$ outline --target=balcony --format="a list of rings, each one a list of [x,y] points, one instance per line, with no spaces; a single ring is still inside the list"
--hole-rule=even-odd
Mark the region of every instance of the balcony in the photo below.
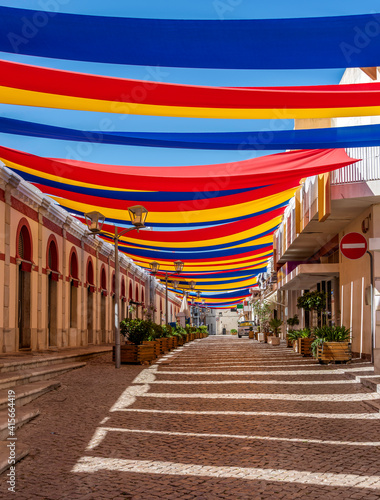
[[[310,289],[316,286],[316,284],[322,281],[327,281],[339,276],[339,264],[332,264],[325,263],[321,264],[298,264],[295,268],[285,275],[281,275],[281,281],[279,281],[279,285],[282,290],[301,290]]]
[[[283,221],[276,233],[275,242],[277,257],[277,262],[281,264],[290,261],[305,261],[331,240],[335,236],[353,219],[359,216],[364,210],[372,205],[380,202],[380,147],[362,148],[348,149],[347,153],[352,157],[362,157],[362,161],[335,171],[331,172],[329,183],[326,187],[318,181],[318,176],[308,177],[297,194],[291,201],[285,211]],[[319,203],[324,194],[320,189],[329,189],[330,213],[321,223],[319,213]]]

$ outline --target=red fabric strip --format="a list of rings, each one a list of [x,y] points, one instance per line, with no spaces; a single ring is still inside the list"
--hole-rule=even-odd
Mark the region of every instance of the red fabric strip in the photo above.
[[[174,106],[218,108],[265,109],[294,109],[378,106],[380,101],[380,83],[310,87],[238,88],[194,86],[124,79],[72,72],[35,66],[0,60],[0,85],[39,92],[119,102]]]
[[[337,149],[321,150],[301,150],[281,153],[233,163],[183,167],[138,167],[105,165],[76,161],[47,159],[8,148],[0,147],[0,157],[6,164],[7,160],[29,167],[43,173],[51,174],[74,181],[89,183],[121,189],[140,189],[143,185],[145,190],[187,192],[194,189],[203,192],[246,188],[298,180],[303,177],[315,175],[340,168],[358,161],[350,158],[344,150]]]

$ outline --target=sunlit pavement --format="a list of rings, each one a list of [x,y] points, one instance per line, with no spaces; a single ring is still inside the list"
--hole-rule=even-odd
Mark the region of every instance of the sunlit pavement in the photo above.
[[[82,370],[82,378],[93,376],[86,389],[78,389],[75,409],[73,395],[80,374],[69,374],[63,378],[64,390],[46,398],[59,400],[67,392],[67,402],[43,408],[43,415],[34,424],[30,440],[37,443],[38,433],[42,433],[41,446],[46,445],[46,451],[40,449],[36,457],[27,458],[17,466],[18,498],[162,499],[290,499],[297,498],[380,499],[380,414],[373,411],[365,402],[380,398],[380,394],[371,391],[344,375],[345,365],[320,366],[313,360],[296,355],[289,349],[231,337],[209,337],[178,349],[148,368],[124,366],[118,372],[106,363],[94,362]],[[368,364],[359,361],[350,365],[350,371],[368,371]],[[58,423],[56,411],[61,411],[61,427],[53,439],[50,428]],[[78,412],[83,408],[83,419],[79,421]]]

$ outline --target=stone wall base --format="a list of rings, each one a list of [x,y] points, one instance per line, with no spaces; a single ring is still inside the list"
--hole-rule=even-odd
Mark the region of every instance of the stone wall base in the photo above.
[[[380,348],[375,348],[374,351],[374,372],[376,375],[380,375]]]
[[[360,358],[367,361],[371,361],[371,354],[363,353],[360,356],[360,353],[356,352],[352,352],[352,358]]]

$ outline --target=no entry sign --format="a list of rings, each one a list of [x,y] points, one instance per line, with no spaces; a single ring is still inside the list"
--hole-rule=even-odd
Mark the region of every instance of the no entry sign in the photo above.
[[[351,259],[358,259],[364,256],[367,250],[367,241],[365,237],[359,233],[354,232],[346,234],[341,240],[340,243],[340,251],[346,258]]]

